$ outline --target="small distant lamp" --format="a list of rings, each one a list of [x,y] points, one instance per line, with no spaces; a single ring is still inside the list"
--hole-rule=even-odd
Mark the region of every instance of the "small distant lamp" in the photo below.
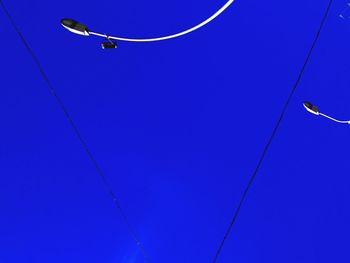
[[[303,104],[303,105],[307,111],[313,114],[317,115],[321,114],[320,113],[317,107],[312,104],[309,102],[305,101]]]
[[[339,120],[322,113],[319,111],[318,107],[317,107],[311,103],[307,101],[304,101],[303,105],[307,111],[315,115],[319,115],[329,119],[335,122],[339,123],[350,124],[350,120],[346,121]]]

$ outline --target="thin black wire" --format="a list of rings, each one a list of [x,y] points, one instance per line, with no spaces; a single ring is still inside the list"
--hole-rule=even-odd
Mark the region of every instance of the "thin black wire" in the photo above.
[[[330,8],[332,4],[333,0],[329,0],[329,2],[314,40],[306,58],[296,81],[293,87],[283,108],[279,118],[272,132],[266,145],[265,146],[261,156],[255,169],[249,180],[247,185],[241,197],[237,208],[236,209],[229,226],[227,229],[213,260],[213,263],[217,262],[217,260],[221,252],[225,242],[230,233],[231,230],[238,216],[242,206],[246,198],[248,192],[252,185],[267,152],[269,147],[271,144],[279,127],[288,107],[291,100],[301,79],[307,65],[311,56],[313,50],[318,40],[324,24],[328,15]]]
[[[58,95],[55,90],[36,55],[27,42],[17,26],[14,20],[8,11],[4,4],[2,0],[0,0],[1,7],[9,20],[11,24],[34,61],[47,85],[49,92],[53,95],[60,107],[64,114],[85,151],[89,158],[92,162],[96,170],[103,182],[115,205],[117,209],[120,213],[122,217],[124,222],[127,227],[130,234],[139,248],[144,258],[145,262],[151,262],[143,246],[131,225],[130,222],[120,204],[120,202],[113,190],[105,174],[87,144],[84,140],[77,126],[70,115],[66,107],[61,99]]]

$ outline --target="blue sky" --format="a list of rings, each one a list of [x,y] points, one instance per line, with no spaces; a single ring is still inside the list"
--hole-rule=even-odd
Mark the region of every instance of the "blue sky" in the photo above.
[[[223,5],[225,1],[178,0],[174,2],[150,1],[50,1],[35,0],[29,1],[3,1],[37,55],[50,79],[117,194],[124,210],[153,262],[211,262],[251,174],[269,137],[306,56],[327,5],[327,1],[298,0],[291,2],[237,1],[215,21],[190,35],[169,41],[143,44],[119,42],[116,50],[101,50],[99,38],[72,35],[59,24],[61,18],[70,17],[86,23],[92,30],[130,37],[152,37],[178,32],[202,21]],[[144,261],[99,177],[29,55],[2,11],[0,17],[1,49],[0,128],[0,262],[69,262],[138,263]],[[348,170],[350,143],[348,139],[349,128],[309,114],[301,107],[304,100],[312,101],[324,112],[343,119],[350,118],[348,103],[350,96],[348,73],[349,66],[350,20],[339,19],[339,14],[346,6],[346,1],[335,1],[310,61],[235,225],[217,262],[348,262],[350,181]]]

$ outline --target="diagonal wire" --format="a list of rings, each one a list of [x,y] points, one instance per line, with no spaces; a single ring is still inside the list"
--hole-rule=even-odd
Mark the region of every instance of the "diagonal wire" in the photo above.
[[[249,180],[240,199],[239,203],[235,211],[230,223],[220,244],[217,250],[214,258],[212,262],[216,263],[221,252],[225,242],[228,237],[233,226],[239,214],[243,204],[252,185],[267,152],[274,138],[279,127],[286,112],[290,102],[301,80],[303,74],[309,61],[314,48],[318,40],[332,4],[333,0],[329,0],[328,4],[313,42],[309,50],[306,58],[290,93],[285,103],[279,118],[266,144],[258,162],[254,170],[254,171]]]
[[[125,213],[120,204],[120,202],[106,176],[98,162],[92,153],[92,152],[83,138],[81,133],[77,126],[73,120],[61,98],[60,98],[44,70],[38,58],[34,52],[31,48],[23,35],[17,26],[14,20],[8,11],[4,4],[2,0],[0,0],[0,4],[4,12],[11,24],[13,28],[17,33],[28,52],[34,61],[41,75],[45,81],[47,85],[49,91],[53,97],[54,97],[69,123],[77,137],[80,143],[84,149],[89,159],[90,159],[108,192],[111,197],[116,208],[119,212],[130,234],[138,247],[144,258],[145,262],[150,262],[149,257],[145,250],[143,245],[138,237]]]

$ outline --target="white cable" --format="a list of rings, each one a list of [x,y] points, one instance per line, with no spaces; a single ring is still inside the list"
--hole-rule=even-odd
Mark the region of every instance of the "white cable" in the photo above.
[[[204,26],[209,23],[217,17],[227,9],[234,1],[235,0],[228,0],[228,2],[224,5],[215,13],[207,19],[195,26],[184,31],[174,34],[161,37],[153,38],[127,38],[115,36],[108,36],[108,38],[111,39],[123,41],[136,42],[148,42],[161,41],[179,37],[185,35],[194,31]],[[95,32],[89,31],[89,34],[104,37],[106,37],[107,35]]]
[[[325,114],[322,113],[318,114],[329,119],[338,123],[350,124],[350,121],[344,121],[333,118]]]

